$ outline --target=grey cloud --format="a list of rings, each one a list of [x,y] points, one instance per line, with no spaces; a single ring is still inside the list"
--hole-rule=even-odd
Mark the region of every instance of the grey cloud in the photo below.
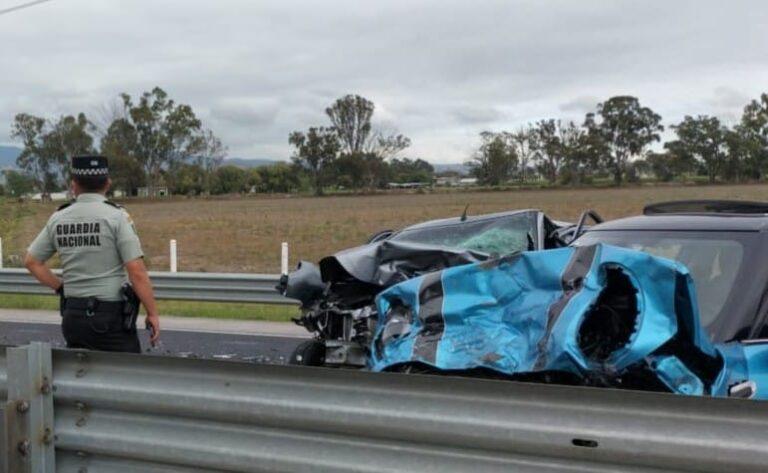
[[[245,97],[243,98],[227,99],[218,101],[213,107],[210,113],[211,117],[232,126],[270,126],[274,121],[279,109],[279,101],[272,99],[249,99]]]
[[[287,135],[293,130],[327,124],[323,109],[343,93],[359,93],[378,103],[377,121],[413,138],[412,153],[434,161],[463,161],[470,152],[478,132],[487,127],[514,129],[529,121],[553,117],[576,119],[598,102],[618,93],[634,94],[669,120],[700,113],[739,114],[742,98],[755,98],[768,81],[767,2],[740,1],[581,1],[490,0],[477,3],[457,0],[395,0],[384,2],[329,0],[190,2],[184,0],[113,2],[60,0],[0,17],[0,52],[5,73],[0,76],[0,131],[8,130],[14,114],[23,111],[49,115],[95,109],[124,91],[136,95],[159,84],[178,101],[191,104],[237,156],[288,158]]]
[[[469,105],[465,106],[459,107],[453,112],[453,114],[459,124],[470,125],[480,124],[480,125],[497,121],[503,118],[503,113],[496,108],[491,106],[476,106]]]
[[[575,112],[581,114],[585,114],[596,110],[596,105],[602,100],[593,96],[581,96],[559,105],[559,110],[565,112]]]

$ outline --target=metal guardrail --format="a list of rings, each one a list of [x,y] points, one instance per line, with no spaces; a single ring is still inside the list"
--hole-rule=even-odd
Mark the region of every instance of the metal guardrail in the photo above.
[[[6,357],[6,347],[0,344],[0,404],[6,400],[7,396],[7,380]]]
[[[8,385],[16,406],[28,398],[39,414],[17,416],[30,437],[13,439],[13,445],[30,440],[29,451],[39,451],[35,470],[30,469],[36,458],[14,458],[25,472],[232,472],[293,471],[548,472],[764,471],[768,458],[765,441],[768,430],[768,402],[687,397],[661,394],[446,377],[393,374],[64,350],[52,350],[42,343],[9,350],[8,370],[24,379],[9,378]],[[36,434],[46,431],[49,414],[54,416],[53,437]],[[51,365],[52,390],[41,389]],[[55,458],[55,468],[47,459]]]
[[[279,280],[279,275],[261,274],[172,272],[150,272],[157,298],[198,301],[235,302],[245,302],[279,304],[294,304],[297,302],[277,294],[275,287]],[[11,268],[13,269],[0,269],[0,293],[41,294],[50,295],[51,291],[37,282],[25,269]]]

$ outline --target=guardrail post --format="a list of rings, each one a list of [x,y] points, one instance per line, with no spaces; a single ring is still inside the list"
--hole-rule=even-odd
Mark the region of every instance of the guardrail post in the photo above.
[[[52,380],[52,369],[51,346],[46,343],[34,342],[28,346],[7,348],[8,397],[5,412],[7,418],[8,470],[15,473],[55,473],[55,467]]]
[[[289,260],[288,247],[288,242],[282,242],[281,247],[281,275],[288,275]]]
[[[1,405],[0,408],[0,473],[9,473],[8,466],[9,449],[8,432],[8,426],[6,414],[7,408],[5,405]],[[8,404],[7,402],[2,404]]]
[[[174,239],[170,239],[170,246],[169,250],[170,254],[170,269],[169,267],[171,273],[177,273],[177,241]]]

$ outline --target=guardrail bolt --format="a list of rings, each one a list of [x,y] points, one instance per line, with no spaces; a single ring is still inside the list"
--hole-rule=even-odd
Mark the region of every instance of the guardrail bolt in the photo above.
[[[26,439],[18,443],[17,449],[20,455],[24,457],[26,457],[29,453],[30,448],[30,444],[29,440]]]
[[[50,428],[45,428],[44,433],[42,439],[43,443],[47,445],[50,445],[52,441],[52,432]]]
[[[47,377],[44,377],[43,380],[41,387],[41,392],[43,395],[47,395],[51,393],[51,386],[49,381]]]
[[[30,407],[29,402],[24,400],[17,401],[16,408],[17,412],[22,413],[22,414],[27,412],[28,411]]]

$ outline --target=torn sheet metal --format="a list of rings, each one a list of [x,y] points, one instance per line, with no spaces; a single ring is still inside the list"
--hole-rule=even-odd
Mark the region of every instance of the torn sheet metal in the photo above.
[[[371,349],[370,368],[377,371],[421,369],[470,374],[486,373],[515,379],[548,380],[577,384],[668,391],[681,394],[728,396],[728,387],[748,379],[751,370],[742,345],[714,346],[700,326],[694,286],[688,270],[681,264],[644,253],[606,245],[598,245],[521,253],[480,263],[445,269],[397,284],[381,293],[376,299],[379,317]],[[768,348],[758,355],[768,360]]]

